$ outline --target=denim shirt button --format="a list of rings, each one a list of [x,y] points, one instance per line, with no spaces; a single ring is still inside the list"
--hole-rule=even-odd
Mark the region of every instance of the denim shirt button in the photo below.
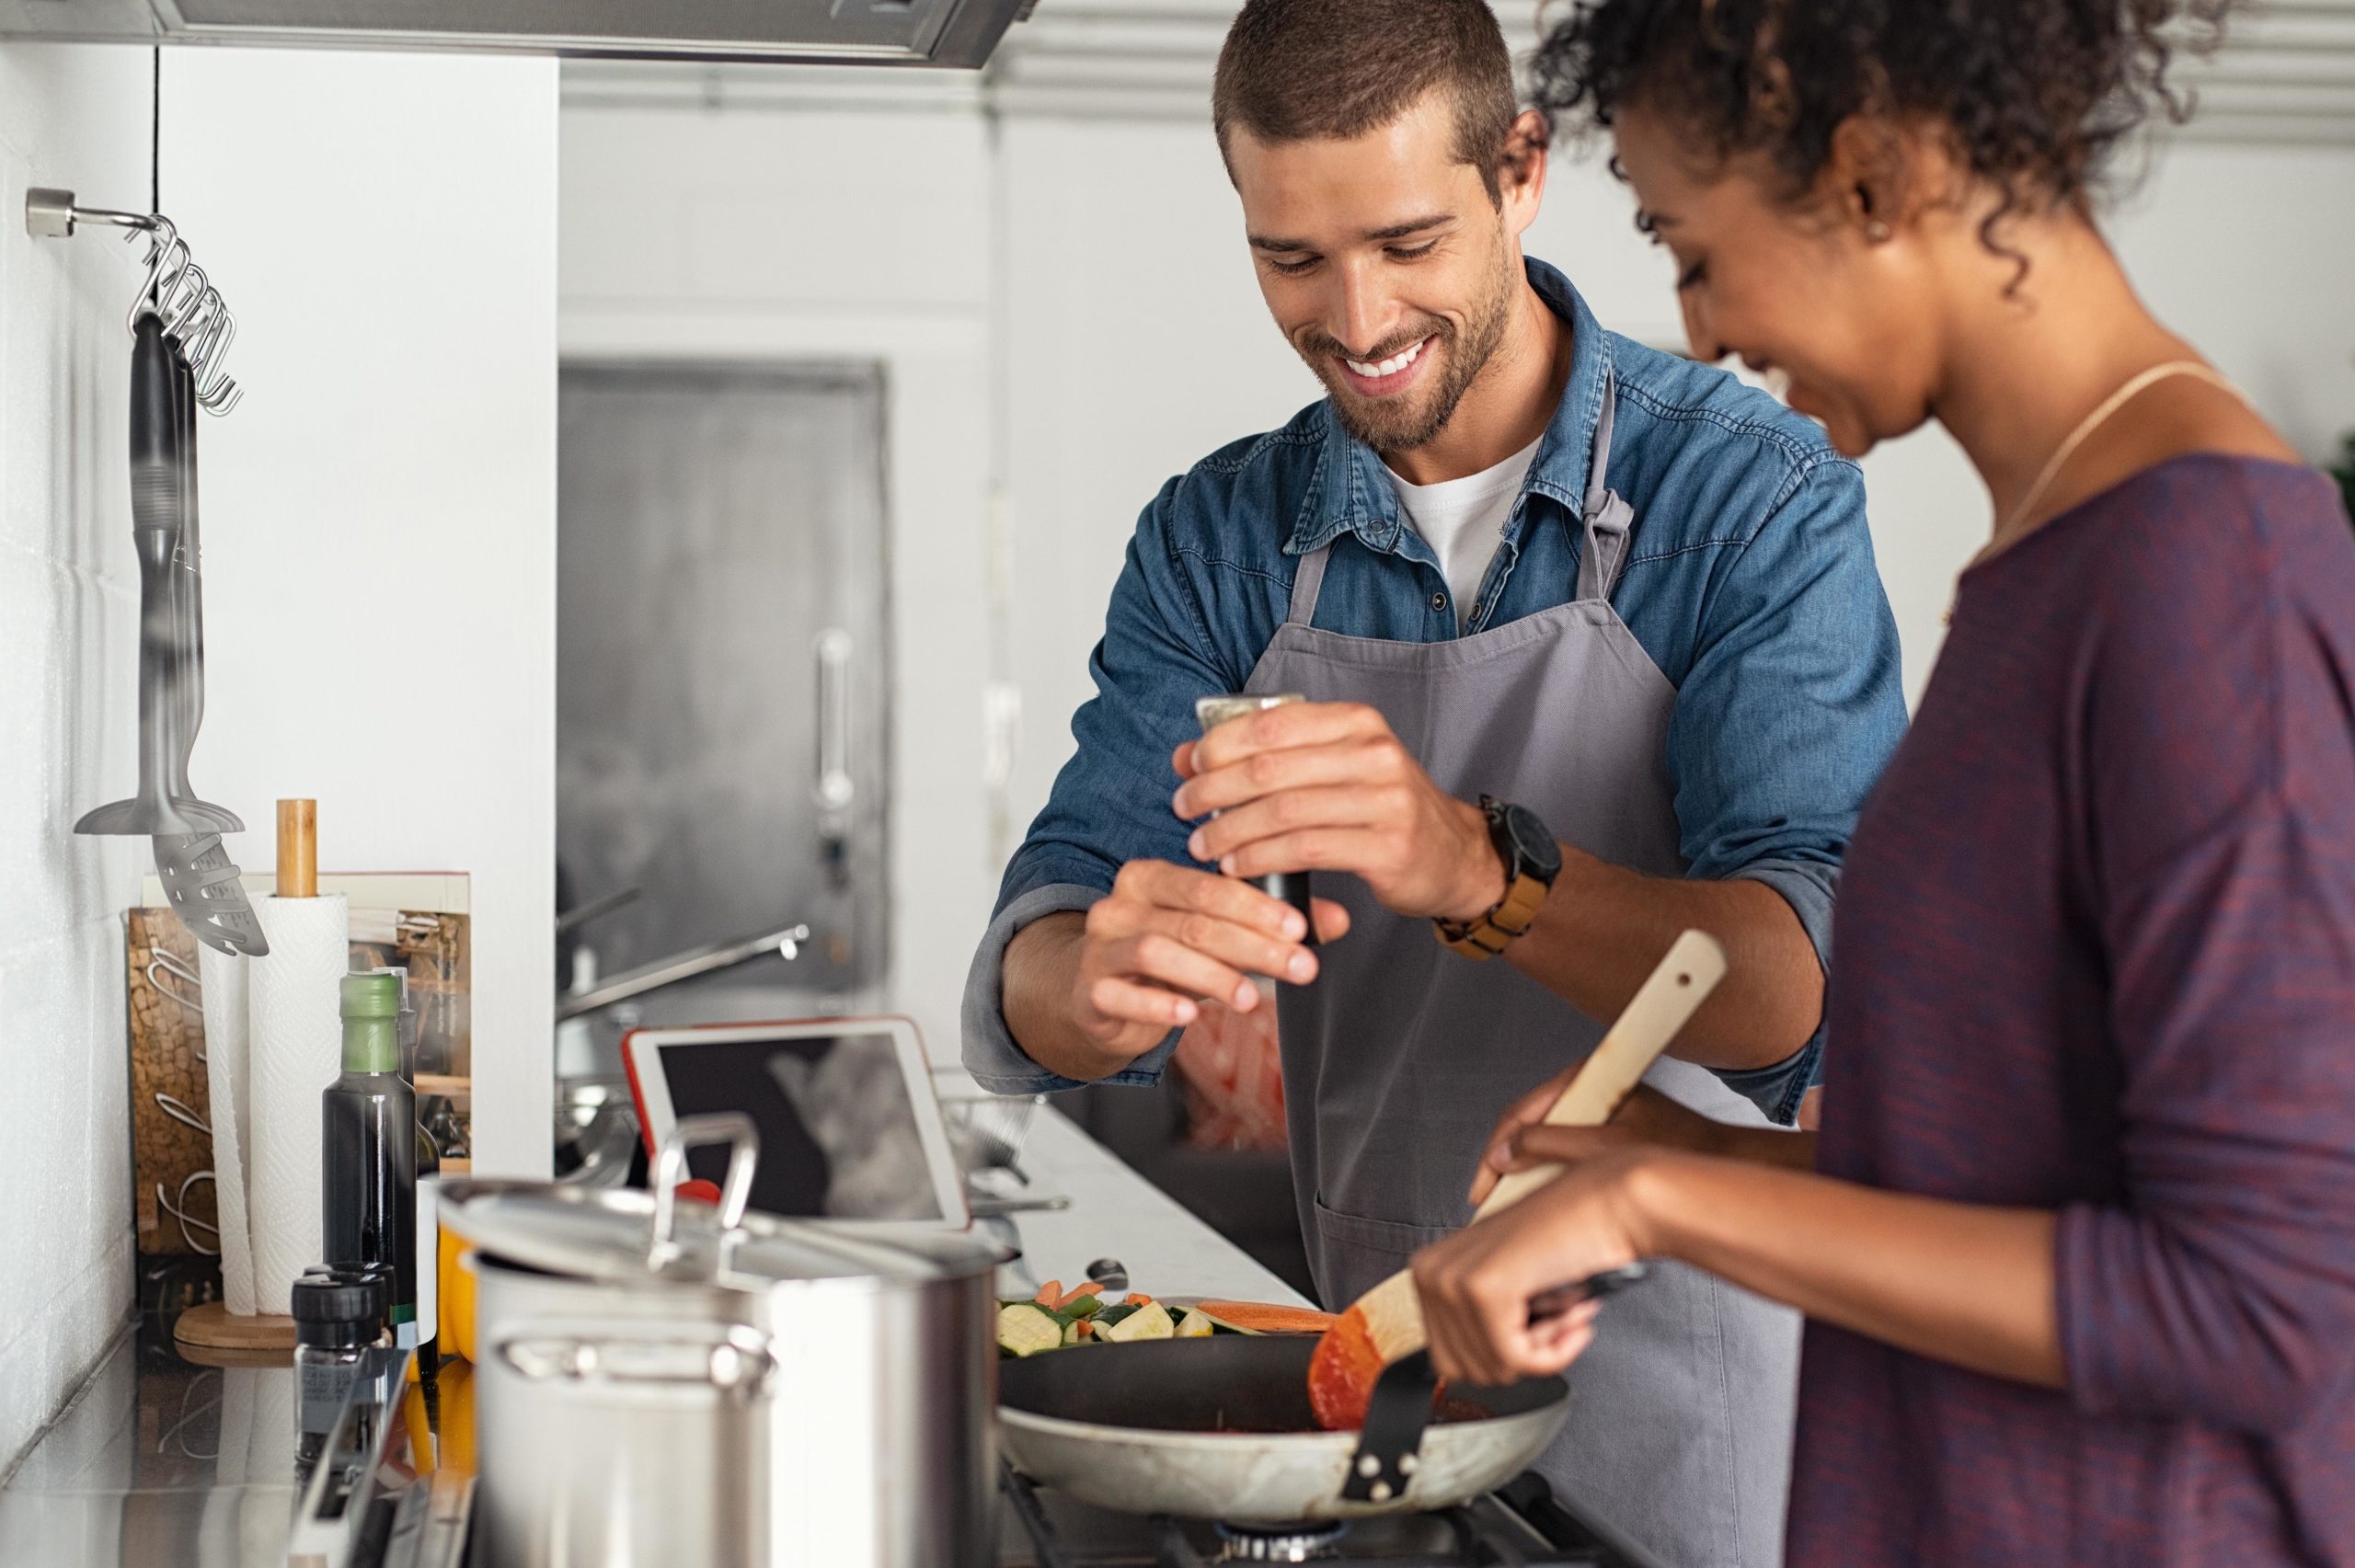
[[[1447,607],[1447,595],[1442,592],[1435,592],[1432,596],[1430,601],[1431,609],[1436,612],[1444,612]]]

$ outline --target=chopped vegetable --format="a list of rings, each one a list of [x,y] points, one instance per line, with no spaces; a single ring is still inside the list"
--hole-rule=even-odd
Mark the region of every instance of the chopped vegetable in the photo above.
[[[1217,1300],[1200,1301],[1196,1310],[1207,1315],[1215,1325],[1246,1333],[1322,1333],[1333,1324],[1335,1315],[1309,1309],[1271,1304]]]
[[[1034,1303],[1024,1302],[1003,1306],[998,1317],[997,1340],[1002,1349],[1017,1356],[1027,1356],[1040,1351],[1053,1348],[1063,1343],[1063,1330],[1051,1315]]]
[[[1175,1336],[1175,1326],[1166,1309],[1156,1303],[1143,1308],[1105,1331],[1105,1337],[1115,1343],[1128,1343],[1150,1339],[1167,1339]]]
[[[1213,1302],[1179,1310],[1142,1292],[1130,1291],[1120,1299],[1101,1281],[1085,1280],[1067,1291],[1060,1280],[1049,1280],[1029,1299],[1000,1301],[999,1344],[1004,1354],[1021,1357],[1040,1350],[1096,1343],[1131,1342],[1149,1339],[1208,1337],[1215,1333],[1313,1332],[1328,1319],[1299,1309],[1250,1303]],[[1239,1322],[1220,1315],[1230,1308]]]

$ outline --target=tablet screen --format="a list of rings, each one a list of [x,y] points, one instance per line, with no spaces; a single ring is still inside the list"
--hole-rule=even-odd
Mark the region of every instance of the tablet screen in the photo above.
[[[669,1043],[660,1047],[661,1069],[675,1117],[737,1110],[752,1116],[760,1136],[760,1153],[751,1199],[752,1207],[777,1216],[858,1220],[936,1220],[943,1219],[895,1042],[889,1033],[853,1033],[840,1036],[725,1042]],[[690,1151],[693,1174],[718,1183],[725,1174],[727,1150],[709,1146]]]

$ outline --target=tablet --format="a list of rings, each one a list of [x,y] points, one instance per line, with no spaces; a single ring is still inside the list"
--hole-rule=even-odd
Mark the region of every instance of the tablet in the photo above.
[[[769,1214],[877,1228],[962,1229],[970,1225],[962,1173],[948,1145],[919,1036],[908,1018],[881,1017],[633,1030],[621,1044],[650,1156],[684,1116],[729,1110],[750,1115],[761,1139],[750,1206]],[[728,1150],[712,1146],[689,1151],[692,1175],[716,1183],[724,1175]]]

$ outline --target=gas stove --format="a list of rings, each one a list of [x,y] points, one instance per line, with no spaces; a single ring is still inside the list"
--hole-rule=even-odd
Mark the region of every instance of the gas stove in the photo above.
[[[1006,1469],[1003,1472],[999,1562],[1005,1568],[1209,1568],[1216,1563],[1313,1563],[1324,1568],[1450,1568],[1453,1565],[1493,1565],[1497,1568],[1654,1568],[1655,1559],[1558,1500],[1542,1478],[1531,1472],[1464,1505],[1433,1511],[1380,1516],[1342,1526],[1312,1524],[1279,1528],[1233,1527],[1212,1521],[1118,1513],[1079,1502]]]

